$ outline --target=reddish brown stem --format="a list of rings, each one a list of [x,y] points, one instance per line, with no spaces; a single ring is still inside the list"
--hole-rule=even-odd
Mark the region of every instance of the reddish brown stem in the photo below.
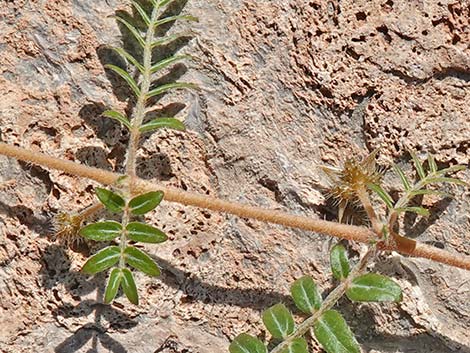
[[[290,227],[308,230],[336,237],[367,243],[376,241],[376,235],[371,229],[314,219],[308,217],[295,215],[227,201],[200,194],[192,193],[149,182],[141,179],[136,179],[136,192],[141,192],[155,190],[162,190],[165,194],[165,200],[209,209],[220,212],[230,213],[241,217],[255,219],[260,221],[274,223]],[[88,178],[107,185],[113,184],[123,175],[85,166],[72,162],[48,156],[44,154],[0,143],[0,154],[59,170],[74,175]],[[459,254],[455,254],[430,246],[422,244],[410,239],[397,236],[397,244],[391,244],[383,247],[384,250],[394,250],[411,256],[428,258],[438,262],[465,269],[470,271],[470,257]]]

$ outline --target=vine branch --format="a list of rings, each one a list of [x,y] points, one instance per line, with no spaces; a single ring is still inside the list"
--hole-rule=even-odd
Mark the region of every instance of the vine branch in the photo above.
[[[302,229],[340,238],[357,241],[368,244],[377,241],[377,235],[371,230],[367,228],[314,219],[303,216],[293,215],[279,211],[275,211],[228,201],[200,194],[184,191],[136,178],[136,192],[143,192],[159,190],[165,192],[165,200],[182,204],[204,208],[219,212],[229,213],[245,218],[250,218],[265,222],[278,224],[289,227]],[[64,160],[22,148],[13,146],[0,142],[0,154],[61,171],[70,174],[91,179],[105,185],[111,185],[124,175],[82,165],[71,161]],[[395,244],[379,244],[379,249],[384,250],[396,251],[410,256],[430,259],[437,262],[464,269],[470,270],[470,256],[456,254],[403,237],[397,235]]]

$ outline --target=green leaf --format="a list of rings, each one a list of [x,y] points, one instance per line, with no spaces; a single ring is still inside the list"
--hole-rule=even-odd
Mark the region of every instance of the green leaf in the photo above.
[[[455,165],[438,171],[436,174],[441,175],[443,175],[453,173],[459,171],[461,171],[467,169],[464,165]]]
[[[157,118],[141,126],[139,130],[143,133],[143,132],[147,132],[161,128],[168,128],[183,131],[185,130],[185,126],[182,122],[177,119],[173,118]]]
[[[125,205],[125,202],[123,198],[115,193],[109,190],[101,188],[96,188],[95,191],[98,198],[103,205],[109,210],[117,213],[122,211]]]
[[[394,203],[392,198],[387,191],[386,191],[379,185],[370,183],[366,185],[377,194],[384,202],[389,209],[393,209],[393,207]]]
[[[80,235],[92,240],[99,241],[108,241],[112,240],[121,234],[122,230],[122,226],[120,223],[113,221],[105,221],[103,222],[99,222],[88,225],[80,229]]]
[[[160,275],[160,270],[153,260],[146,254],[138,249],[131,246],[126,248],[124,252],[127,263],[134,268],[143,272],[151,276],[156,276]]]
[[[107,304],[111,303],[114,299],[118,291],[121,281],[122,277],[122,273],[120,268],[114,268],[111,272],[108,281],[105,292],[104,301]]]
[[[302,338],[297,338],[291,341],[288,347],[282,350],[281,353],[308,353],[308,347],[307,343],[305,339],[301,337]]]
[[[171,16],[163,18],[159,20],[154,23],[155,28],[161,25],[166,23],[171,22],[178,20],[182,20],[193,21],[198,22],[199,20],[198,18],[190,15],[178,15],[174,16]]]
[[[139,43],[142,47],[143,49],[145,46],[145,41],[144,39],[137,29],[130,23],[126,20],[118,16],[114,16],[116,20],[117,20],[126,26],[131,33],[134,37]]]
[[[467,186],[468,184],[462,180],[454,178],[446,177],[432,177],[428,178],[425,179],[427,180],[423,180],[423,182],[424,185],[436,183],[451,183],[459,185]]]
[[[105,270],[117,263],[120,257],[120,248],[116,246],[110,246],[103,249],[87,260],[87,261],[82,268],[82,272],[89,274],[95,274]]]
[[[330,255],[330,263],[333,275],[337,280],[343,280],[349,275],[350,271],[350,266],[346,250],[344,246],[340,244],[336,244],[331,250]]]
[[[134,0],[130,0],[134,8],[136,9],[140,16],[147,26],[149,26],[151,21],[148,15],[144,9],[142,7],[139,2]]]
[[[120,76],[126,81],[133,91],[137,98],[138,97],[139,97],[141,93],[139,88],[137,84],[133,78],[132,78],[128,72],[117,66],[109,64],[108,64],[104,67],[110,69],[116,73]]]
[[[247,334],[243,333],[236,337],[232,342],[229,347],[229,353],[268,353],[266,346],[257,338]]]
[[[308,314],[312,314],[316,310],[320,308],[322,302],[322,298],[317,286],[311,277],[307,276],[303,276],[295,281],[291,286],[290,290],[295,304],[301,311]]]
[[[395,211],[398,212],[410,212],[418,214],[425,217],[428,217],[430,214],[429,210],[426,209],[422,207],[418,207],[413,206],[411,207],[396,208]]]
[[[410,196],[413,197],[417,195],[437,195],[443,197],[452,197],[454,196],[448,193],[436,190],[428,189],[419,189],[421,190],[410,191]]]
[[[362,275],[354,279],[346,292],[346,294],[350,300],[354,301],[371,302],[385,302],[390,301],[399,302],[402,298],[402,292],[400,287],[391,279],[385,276],[374,273],[367,273],[369,274]]]
[[[134,215],[142,215],[153,210],[153,209],[159,205],[163,198],[164,194],[162,191],[153,191],[138,196],[130,200],[129,204],[130,210]]]
[[[124,268],[120,271],[122,271],[122,278],[121,285],[126,296],[131,303],[137,305],[139,303],[137,290],[133,276],[130,270],[126,268]]]
[[[429,168],[431,173],[436,173],[438,171],[438,167],[433,156],[430,154],[428,154],[428,166]]]
[[[165,233],[158,229],[143,223],[137,222],[130,222],[126,227],[127,232],[127,236],[132,240],[139,242],[150,243],[160,243],[166,241],[167,237]]]
[[[328,310],[314,323],[314,333],[316,338],[325,350],[328,353],[361,353],[360,347],[349,327],[340,313],[334,310]]]
[[[393,165],[393,168],[400,178],[405,190],[407,191],[411,189],[411,185],[408,179],[403,171],[399,166],[395,165]]]
[[[415,168],[420,179],[424,179],[426,176],[426,174],[422,165],[419,159],[415,153],[410,151],[411,152],[409,152],[413,160],[415,167]]]
[[[170,35],[166,36],[154,41],[151,46],[152,48],[153,49],[158,46],[166,45],[182,37],[189,36],[192,34],[189,32],[181,32],[183,33],[179,33],[172,35]]]
[[[170,2],[174,0],[154,0],[158,2],[158,6],[161,7],[165,6],[166,5]]]
[[[162,94],[170,90],[175,89],[198,89],[198,86],[194,84],[190,83],[178,82],[174,82],[176,83],[171,83],[163,85],[160,86],[148,92],[147,97],[148,98]]]
[[[143,65],[139,63],[137,59],[136,59],[124,49],[119,47],[111,47],[112,51],[113,50],[121,56],[128,62],[132,63],[135,67],[137,67],[140,72],[143,73],[144,73],[144,69]]]
[[[176,55],[168,58],[166,58],[154,64],[151,68],[151,72],[152,74],[176,62],[187,59],[191,59],[191,56],[187,55]]]
[[[294,332],[294,321],[292,315],[285,305],[281,304],[276,304],[263,312],[262,319],[266,327],[273,337],[276,338],[283,339]]]
[[[102,113],[103,116],[114,119],[118,121],[123,124],[123,125],[129,129],[131,129],[131,125],[127,117],[120,113],[116,111],[112,110],[107,110]]]

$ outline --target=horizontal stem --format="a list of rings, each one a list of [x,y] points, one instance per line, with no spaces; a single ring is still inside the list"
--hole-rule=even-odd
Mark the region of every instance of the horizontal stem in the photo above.
[[[284,212],[265,209],[222,200],[204,195],[184,191],[143,180],[136,179],[136,193],[155,190],[162,190],[165,194],[165,200],[208,209],[215,211],[229,213],[245,218],[250,218],[265,222],[273,223],[295,228],[303,229],[336,237],[366,243],[376,241],[376,234],[371,230],[367,228],[314,219],[308,217],[288,214]],[[13,146],[0,142],[0,154],[47,167],[59,170],[69,174],[88,178],[106,185],[111,185],[124,175],[82,165],[18,147]],[[470,257],[459,254],[455,254],[402,237],[398,237],[396,244],[392,244],[382,248],[384,250],[394,250],[411,256],[428,258],[438,262],[465,269],[470,271]]]

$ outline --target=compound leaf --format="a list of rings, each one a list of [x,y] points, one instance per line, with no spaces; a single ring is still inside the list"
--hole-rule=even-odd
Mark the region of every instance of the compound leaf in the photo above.
[[[129,201],[129,205],[131,212],[135,215],[142,215],[153,210],[153,209],[159,205],[163,198],[164,194],[162,191],[153,191],[138,196],[134,198]]]
[[[337,280],[344,280],[349,274],[350,270],[350,266],[346,250],[344,246],[340,244],[336,244],[331,250],[330,255],[330,263],[333,275]]]
[[[327,353],[360,353],[361,351],[359,345],[349,327],[340,313],[334,310],[328,310],[314,323],[314,333],[317,340],[323,347]]]
[[[133,91],[137,98],[138,97],[139,97],[141,93],[139,88],[137,84],[133,78],[132,78],[128,72],[121,68],[115,65],[109,64],[108,64],[104,67],[110,69],[120,76],[126,81]]]
[[[232,342],[229,347],[229,353],[268,353],[266,346],[257,338],[247,334],[243,333],[235,338]]]
[[[120,248],[116,246],[110,246],[103,249],[87,260],[87,261],[82,268],[82,272],[89,274],[95,274],[105,270],[117,263],[120,257]]]
[[[120,223],[113,221],[102,221],[104,222],[99,222],[88,225],[80,229],[80,234],[86,238],[97,241],[108,241],[112,240],[121,234],[122,230],[122,226]]]
[[[127,232],[127,236],[132,240],[140,242],[151,243],[160,243],[166,241],[167,237],[165,233],[158,229],[143,223],[137,222],[130,222],[126,227]]]
[[[133,304],[138,305],[138,302],[139,303],[137,290],[133,276],[130,270],[126,268],[122,268],[124,269],[121,269],[122,275],[121,285],[124,292],[129,301]]]
[[[355,278],[346,292],[347,297],[352,301],[373,302],[390,302],[388,301],[399,302],[402,298],[402,292],[400,287],[391,279],[385,276],[374,273],[368,273]]]
[[[308,353],[308,345],[305,339],[301,337],[302,338],[297,338],[291,341],[289,345],[289,346],[281,351],[281,353]]]
[[[147,132],[161,128],[168,128],[183,131],[185,130],[185,126],[182,122],[175,118],[157,118],[141,126],[139,130],[143,133],[143,132]]]
[[[151,276],[156,276],[160,275],[160,270],[153,260],[146,254],[138,249],[134,247],[130,246],[125,249],[124,252],[127,263],[134,268],[143,272]]]
[[[321,294],[320,294],[317,286],[311,277],[307,276],[303,276],[295,281],[291,286],[290,290],[295,304],[301,311],[308,314],[312,314],[316,310],[320,308],[322,300]]]
[[[122,273],[120,268],[114,268],[111,272],[108,281],[105,292],[104,301],[107,304],[112,302],[116,295],[118,291],[121,281],[122,277]]]
[[[109,210],[116,213],[121,212],[125,205],[125,202],[123,198],[115,193],[109,190],[102,188],[96,188],[95,191],[98,198],[103,205]]]
[[[277,304],[264,311],[262,318],[264,324],[273,337],[283,339],[289,335],[294,331],[294,321],[292,315],[285,305],[281,304]]]
[[[148,92],[147,97],[148,98],[162,94],[170,90],[175,89],[198,89],[198,86],[192,83],[176,82],[175,83],[171,83],[162,85]]]

